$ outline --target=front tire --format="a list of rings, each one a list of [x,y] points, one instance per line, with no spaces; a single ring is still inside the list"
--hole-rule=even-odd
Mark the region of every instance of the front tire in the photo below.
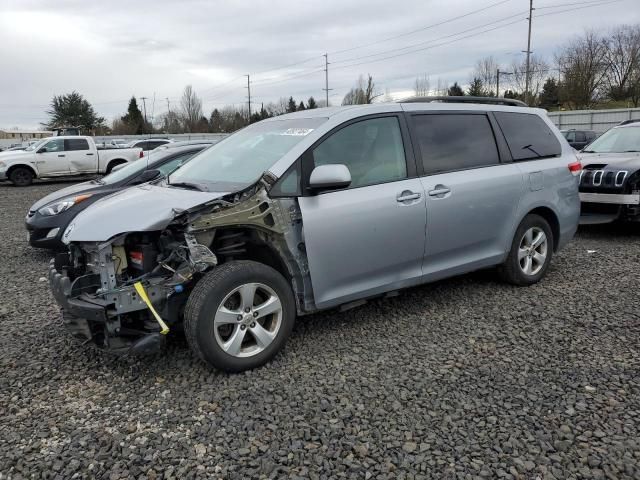
[[[32,183],[34,176],[33,172],[29,168],[23,167],[17,167],[12,169],[9,175],[9,179],[15,186],[22,187],[28,186]]]
[[[238,372],[255,368],[271,360],[284,345],[292,329],[296,314],[295,301],[290,286],[283,276],[271,267],[252,261],[232,261],[215,268],[201,279],[191,293],[186,305],[184,317],[184,329],[187,340],[191,348],[202,360],[219,369],[229,372]]]
[[[544,218],[535,214],[529,214],[523,220],[516,231],[508,257],[499,269],[501,276],[506,282],[519,286],[527,286],[538,282],[545,276],[553,254],[554,240],[550,226]]]

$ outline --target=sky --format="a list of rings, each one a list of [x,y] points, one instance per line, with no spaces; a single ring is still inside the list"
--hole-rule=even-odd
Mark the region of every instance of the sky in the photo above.
[[[428,74],[432,87],[444,82],[468,85],[476,60],[491,55],[506,69],[515,60],[522,60],[527,40],[528,0],[274,0],[270,1],[136,0],[99,2],[67,0],[0,0],[0,128],[36,128],[47,119],[46,111],[53,96],[78,91],[109,121],[124,114],[131,96],[146,97],[147,117],[157,117],[169,109],[177,109],[184,86],[191,85],[202,100],[205,115],[228,104],[244,105],[247,101],[246,74],[250,75],[253,107],[292,95],[298,102],[312,96],[317,100],[325,98],[324,52],[328,54],[330,102],[336,106],[361,75],[371,74],[380,93],[388,92],[395,98],[411,95],[416,76]],[[606,30],[616,25],[640,23],[640,0],[534,0],[531,48],[534,54],[552,61],[555,50],[587,29]]]

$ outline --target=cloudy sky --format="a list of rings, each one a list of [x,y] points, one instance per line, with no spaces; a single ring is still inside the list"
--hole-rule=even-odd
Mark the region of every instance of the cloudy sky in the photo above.
[[[251,75],[252,103],[268,102],[292,95],[295,99],[324,98],[324,53],[328,52],[330,103],[338,104],[360,74],[371,74],[382,93],[386,90],[397,96],[410,91],[417,75],[428,73],[432,86],[442,82],[467,84],[476,59],[492,55],[505,67],[521,57],[526,48],[528,0],[289,0],[226,2],[195,0],[80,1],[64,0],[0,0],[0,127],[33,128],[47,118],[45,111],[53,95],[80,91],[108,121],[124,112],[130,96],[147,97],[147,115],[158,115],[167,110],[167,97],[172,108],[177,107],[183,87],[190,83],[203,100],[206,115],[215,107],[246,102],[246,76]],[[558,46],[589,28],[601,30],[623,23],[640,23],[640,0],[534,0],[532,51],[551,60]]]

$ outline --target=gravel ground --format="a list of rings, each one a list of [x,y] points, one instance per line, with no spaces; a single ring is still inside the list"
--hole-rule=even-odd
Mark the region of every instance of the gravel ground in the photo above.
[[[174,338],[164,356],[116,360],[78,345],[62,330],[59,312],[43,280],[49,255],[26,246],[23,218],[32,201],[62,186],[49,184],[20,189],[0,185],[0,237],[4,242],[0,254],[0,478],[238,478],[501,478],[640,478],[640,323],[638,306],[640,228],[584,228],[572,244],[555,257],[549,276],[539,285],[520,289],[498,283],[491,272],[482,272],[409,290],[400,296],[342,313],[331,312],[300,319],[283,353],[266,367],[236,376],[219,373],[194,360],[183,338]]]

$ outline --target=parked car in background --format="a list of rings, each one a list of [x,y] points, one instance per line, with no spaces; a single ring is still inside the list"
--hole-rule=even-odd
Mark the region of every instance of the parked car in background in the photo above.
[[[580,150],[597,138],[597,134],[593,131],[587,130],[579,130],[571,129],[569,130],[561,130],[561,132],[569,144],[576,150]]]
[[[112,173],[101,178],[70,186],[49,194],[32,205],[27,214],[26,221],[26,228],[28,232],[30,245],[34,247],[58,250],[62,250],[66,248],[61,239],[62,233],[77,214],[98,200],[121,189],[151,181],[167,175],[185,163],[193,156],[211,144],[199,144],[168,149],[158,153],[154,152],[144,159],[117,167]]]
[[[115,166],[140,159],[143,151],[139,148],[104,150],[98,150],[92,137],[84,136],[72,136],[68,137],[51,137],[43,139],[22,151],[0,154],[0,180],[8,180],[17,186],[29,186],[35,178],[48,178],[105,173],[110,173]]]
[[[584,168],[580,182],[581,224],[594,224],[609,223],[617,220],[640,221],[640,121],[628,121],[611,129],[598,138],[579,153]]]
[[[158,147],[172,142],[171,140],[167,139],[156,139],[152,138],[150,139],[146,139],[136,140],[131,142],[126,146],[129,148],[140,148],[144,151],[149,151],[154,149]]]
[[[553,255],[574,236],[579,218],[578,177],[581,169],[574,152],[542,110],[516,106],[416,102],[412,103],[364,105],[307,110],[254,123],[208,148],[161,182],[129,188],[113,194],[82,211],[62,234],[70,250],[57,256],[50,266],[49,279],[54,297],[62,308],[65,323],[75,337],[118,353],[140,353],[158,350],[170,329],[183,326],[189,346],[201,358],[221,370],[242,371],[265,363],[282,348],[297,316],[333,307],[349,307],[396,290],[496,265],[505,281],[518,285],[535,284],[545,275]],[[506,104],[522,104],[501,99],[488,99]]]

